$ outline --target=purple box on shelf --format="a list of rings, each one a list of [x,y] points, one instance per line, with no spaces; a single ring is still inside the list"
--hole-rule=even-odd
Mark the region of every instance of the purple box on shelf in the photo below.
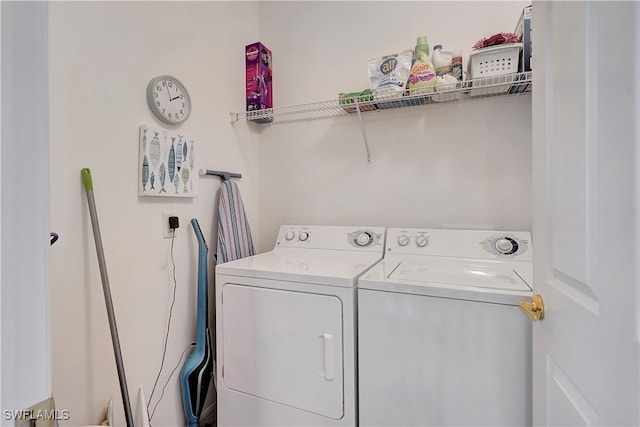
[[[260,42],[257,42],[246,46],[245,50],[246,70],[246,108],[247,112],[251,112],[271,108],[273,107],[272,86],[272,54],[270,50]],[[253,121],[267,122],[272,120],[271,118],[261,118]]]

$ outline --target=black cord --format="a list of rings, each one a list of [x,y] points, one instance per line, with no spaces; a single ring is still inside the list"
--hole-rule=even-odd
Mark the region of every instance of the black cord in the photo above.
[[[171,378],[174,373],[178,368],[186,351],[191,347],[195,345],[195,343],[191,343],[184,349],[177,364],[171,372],[164,386],[163,385],[162,393],[152,412],[150,416],[150,420],[152,419],[157,407],[161,400],[164,395],[165,390]]]
[[[147,406],[147,412],[149,409],[149,407],[164,365],[167,347],[170,328],[172,316],[172,312],[176,298],[177,281],[176,278],[176,268],[173,254],[174,240],[176,231],[174,228],[171,241],[170,257],[173,265],[173,282],[174,280],[173,296],[168,319],[167,329],[165,337],[164,346],[160,368],[155,381]],[[160,402],[161,396],[156,405]],[[152,418],[152,414],[150,418]],[[155,413],[155,406],[154,411]]]

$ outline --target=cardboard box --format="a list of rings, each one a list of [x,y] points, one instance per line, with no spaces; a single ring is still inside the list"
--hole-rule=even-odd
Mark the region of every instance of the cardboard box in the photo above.
[[[273,108],[272,83],[272,54],[270,50],[260,42],[256,42],[245,47],[246,73],[246,110],[247,112]],[[268,118],[263,120],[270,121]]]
[[[532,46],[531,39],[532,29],[531,25],[532,15],[532,4],[523,9],[523,11],[516,26],[514,33],[519,36],[520,36],[523,44],[523,48],[521,53],[519,71],[523,72],[532,70]]]

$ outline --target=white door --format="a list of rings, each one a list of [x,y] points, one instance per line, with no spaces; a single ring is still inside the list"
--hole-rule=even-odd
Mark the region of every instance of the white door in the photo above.
[[[334,296],[230,284],[225,284],[222,289],[222,380],[229,389],[321,416],[338,419],[344,415],[344,394],[342,348],[342,301]],[[274,422],[267,419],[268,414],[263,414],[263,422],[267,425]]]
[[[640,4],[636,2],[571,2],[534,2],[534,68],[533,124],[534,222],[533,226],[534,260],[534,291],[544,298],[545,318],[534,323],[533,386],[533,425],[604,425],[609,426],[640,425],[640,403],[639,312],[639,176],[640,102],[639,98]]]
[[[1,302],[0,306],[1,334],[1,409],[0,426],[13,426],[18,411],[27,409],[51,397],[51,355],[49,329],[49,302],[47,272],[48,252],[57,248],[49,248],[48,197],[49,161],[48,150],[48,29],[48,6],[46,2],[0,2],[1,73],[1,165],[2,173],[1,210]]]

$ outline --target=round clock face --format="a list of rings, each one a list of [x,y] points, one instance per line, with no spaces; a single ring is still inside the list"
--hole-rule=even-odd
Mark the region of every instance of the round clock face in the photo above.
[[[168,124],[177,124],[186,120],[190,113],[191,107],[190,99],[187,91],[183,84],[174,77],[165,75],[157,77],[151,80],[147,88],[147,100],[152,111],[158,119]]]

